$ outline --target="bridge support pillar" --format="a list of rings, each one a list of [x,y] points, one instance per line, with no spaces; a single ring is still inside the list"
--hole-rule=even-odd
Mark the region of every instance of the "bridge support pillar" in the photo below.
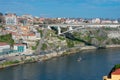
[[[49,26],[46,27],[49,29],[51,29],[51,27]]]
[[[69,25],[69,30],[73,30],[71,25],[70,27]]]
[[[58,35],[61,34],[61,30],[60,26],[56,27],[58,28]]]

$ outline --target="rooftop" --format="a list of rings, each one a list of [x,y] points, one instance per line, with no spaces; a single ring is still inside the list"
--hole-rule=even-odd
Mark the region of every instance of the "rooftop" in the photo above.
[[[25,44],[13,44],[16,46],[25,46]]]
[[[113,72],[111,73],[114,75],[120,75],[120,68],[117,69]]]
[[[0,46],[2,46],[9,45],[9,44],[4,42],[0,42]]]

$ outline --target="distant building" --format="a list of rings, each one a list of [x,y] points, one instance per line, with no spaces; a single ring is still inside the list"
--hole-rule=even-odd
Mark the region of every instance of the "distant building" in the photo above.
[[[102,20],[101,23],[112,23],[112,21],[110,20]]]
[[[23,19],[23,25],[29,25],[33,24],[33,16],[28,14],[25,14],[24,16],[23,14],[21,18]]]
[[[10,50],[10,45],[8,43],[0,42],[0,55],[6,54],[10,53],[11,49]]]
[[[114,20],[113,23],[119,23],[118,20]]]
[[[16,14],[15,14],[7,13],[9,14],[5,14],[5,21],[6,25],[17,25],[17,18]]]
[[[73,19],[66,19],[66,22],[64,23],[70,24],[75,23],[75,20]]]
[[[33,19],[32,15],[26,14],[21,16],[23,17],[21,18]]]
[[[98,18],[94,18],[96,19],[92,19],[92,23],[101,23],[101,20]]]

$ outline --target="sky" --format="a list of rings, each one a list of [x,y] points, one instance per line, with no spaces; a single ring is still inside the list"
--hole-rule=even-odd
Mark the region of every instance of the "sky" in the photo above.
[[[85,18],[120,18],[120,0],[0,0],[0,12],[5,13],[16,13],[17,15],[30,14],[34,16],[43,17],[73,17],[78,18],[76,17]]]

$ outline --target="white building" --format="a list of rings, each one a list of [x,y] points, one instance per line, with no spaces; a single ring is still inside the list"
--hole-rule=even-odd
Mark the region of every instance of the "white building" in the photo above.
[[[17,25],[17,23],[18,23],[16,14],[9,14],[11,13],[5,15],[5,19],[6,25]]]
[[[10,51],[10,45],[6,43],[2,42],[0,42],[0,55],[4,54],[8,54]]]
[[[94,18],[96,19],[92,19],[92,23],[100,23],[102,21],[98,18]]]
[[[41,38],[41,37],[40,33],[35,33],[37,41],[38,40],[42,39]]]
[[[14,52],[18,52],[21,53],[26,51],[26,45],[24,44],[14,44],[14,47],[13,48]]]
[[[120,23],[116,20],[114,20],[113,23]]]
[[[75,20],[73,19],[66,19],[66,22],[64,22],[68,24],[75,23]]]
[[[22,15],[21,18],[22,18],[24,23],[22,24],[25,25],[29,25],[33,24],[33,16],[28,14],[24,14],[26,15]]]
[[[102,20],[101,23],[112,23],[112,21],[110,20]]]

